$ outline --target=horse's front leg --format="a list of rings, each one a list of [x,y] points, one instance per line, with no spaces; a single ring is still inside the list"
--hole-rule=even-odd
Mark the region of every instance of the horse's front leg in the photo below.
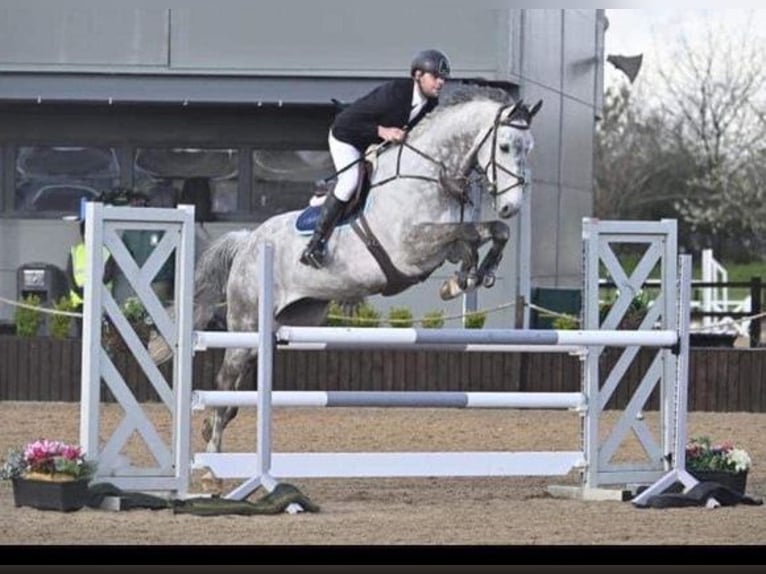
[[[451,248],[447,258],[453,262],[460,262],[460,268],[458,272],[443,283],[440,289],[440,295],[443,300],[450,300],[461,294],[474,290],[480,282],[478,271],[479,256],[478,249],[482,242],[481,237],[473,223],[454,224]]]
[[[465,240],[461,240],[456,243],[453,258],[461,263],[459,271],[456,274],[456,279],[461,290],[468,291],[475,289],[479,282],[477,272],[479,257],[478,251],[473,243]]]
[[[477,272],[478,278],[486,288],[491,288],[494,284],[496,279],[495,274],[503,255],[503,251],[510,236],[510,227],[501,221],[490,221],[476,224],[477,230],[482,238],[482,243],[488,240],[492,240],[492,245],[480,264]]]

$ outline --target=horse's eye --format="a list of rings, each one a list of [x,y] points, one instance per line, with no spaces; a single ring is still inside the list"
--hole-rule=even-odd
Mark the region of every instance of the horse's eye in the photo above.
[[[508,153],[510,150],[510,144],[508,143],[501,143],[499,146],[500,150],[504,153]]]

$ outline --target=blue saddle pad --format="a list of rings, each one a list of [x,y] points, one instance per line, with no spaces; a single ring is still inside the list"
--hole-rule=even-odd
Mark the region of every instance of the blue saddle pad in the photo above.
[[[310,206],[302,211],[296,220],[295,225],[296,232],[302,235],[309,235],[313,232],[322,207],[322,205],[317,206]],[[356,210],[352,215],[344,215],[337,223],[335,227],[337,228],[349,224],[350,220],[360,211]]]

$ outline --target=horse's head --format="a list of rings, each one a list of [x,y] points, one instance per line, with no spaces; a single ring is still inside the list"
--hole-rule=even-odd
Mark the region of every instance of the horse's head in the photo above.
[[[528,180],[527,157],[533,146],[533,138],[530,128],[532,119],[542,106],[542,99],[530,109],[521,99],[513,104],[500,106],[492,124],[483,134],[477,149],[475,161],[485,180],[487,190],[493,198],[495,209],[501,218],[508,218],[517,213],[521,206],[524,186]]]

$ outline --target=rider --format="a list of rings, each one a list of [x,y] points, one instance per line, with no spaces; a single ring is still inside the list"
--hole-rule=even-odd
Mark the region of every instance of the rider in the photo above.
[[[360,161],[368,146],[382,142],[400,143],[404,140],[406,132],[417,124],[423,117],[437,106],[439,93],[450,74],[450,62],[443,53],[433,48],[417,53],[411,64],[411,77],[390,80],[354,102],[337,116],[329,133],[329,148],[337,172],[337,182],[333,192],[327,194],[310,241],[300,258],[301,263],[317,268],[323,267],[326,259],[326,243],[346,205],[355,191],[358,180],[358,170],[349,168]]]

